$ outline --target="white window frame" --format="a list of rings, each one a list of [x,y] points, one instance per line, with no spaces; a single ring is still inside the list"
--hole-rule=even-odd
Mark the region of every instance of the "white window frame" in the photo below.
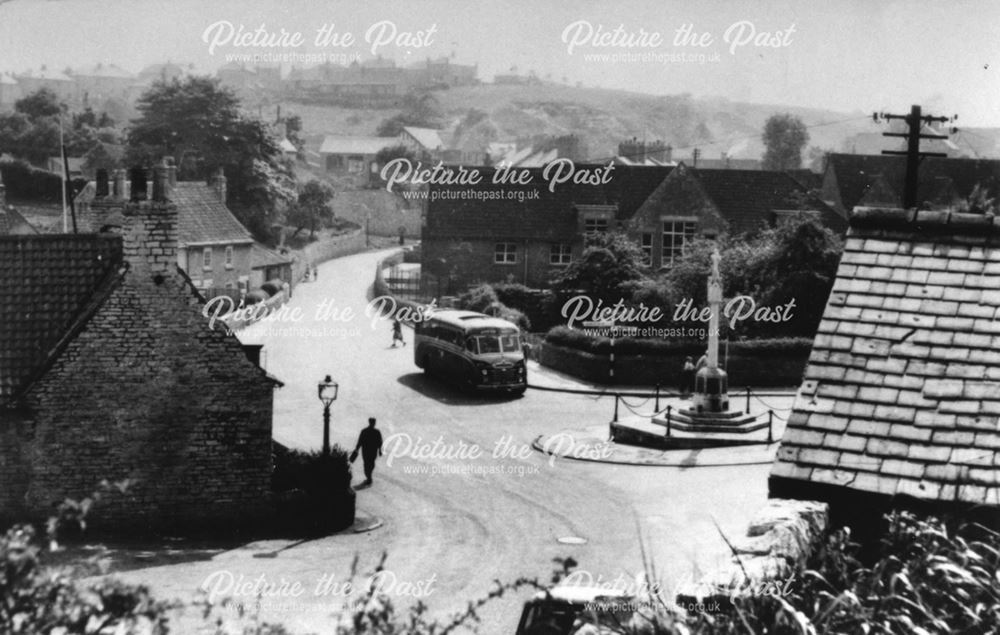
[[[565,266],[571,264],[572,260],[572,245],[565,243],[552,243],[550,246],[550,264],[557,266]]]
[[[509,265],[517,264],[518,260],[518,254],[517,243],[509,242],[496,242],[494,252],[494,264]]]
[[[697,236],[698,226],[697,217],[661,217],[661,268],[669,268],[673,263],[675,258],[680,257],[684,252],[684,247],[689,241]]]
[[[584,233],[587,235],[593,235],[607,233],[610,229],[610,221],[607,217],[601,216],[590,216],[584,218]]]
[[[645,232],[640,235],[640,249],[643,255],[643,265],[648,267],[652,266],[653,260],[653,255],[654,233]]]
[[[213,251],[212,247],[204,247],[202,253],[202,269],[206,271],[211,271],[213,267],[212,263],[213,257]]]
[[[234,266],[234,249],[232,245],[227,245],[225,248],[225,265],[226,269],[232,269]]]

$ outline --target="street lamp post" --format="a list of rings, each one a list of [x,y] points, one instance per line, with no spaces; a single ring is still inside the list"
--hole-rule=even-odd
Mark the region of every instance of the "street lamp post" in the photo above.
[[[324,456],[329,455],[330,449],[330,405],[336,400],[339,387],[337,383],[332,380],[330,375],[327,375],[322,382],[318,383],[318,396],[324,407],[323,418],[323,439],[322,452]]]

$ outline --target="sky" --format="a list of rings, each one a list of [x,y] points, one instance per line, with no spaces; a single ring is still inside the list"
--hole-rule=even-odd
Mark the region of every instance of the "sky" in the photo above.
[[[22,72],[43,66],[60,69],[104,62],[136,72],[147,64],[171,60],[211,72],[234,54],[326,55],[335,60],[384,56],[403,64],[448,54],[458,63],[477,63],[482,80],[514,69],[569,83],[655,94],[686,93],[760,103],[823,108],[849,113],[906,112],[913,103],[936,115],[959,115],[957,126],[1000,126],[1000,2],[995,0],[913,1],[831,0],[824,2],[741,0],[577,0],[570,2],[551,0],[324,0],[320,1],[206,0],[0,0],[0,72]],[[239,26],[251,33],[264,26],[265,41],[236,43]],[[324,26],[335,34],[333,45],[317,46],[316,35]],[[688,41],[677,41],[678,30]]]

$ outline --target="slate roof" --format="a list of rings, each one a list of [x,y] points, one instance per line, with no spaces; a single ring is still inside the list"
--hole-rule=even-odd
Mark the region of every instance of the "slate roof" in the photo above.
[[[833,171],[841,206],[848,211],[859,205],[881,176],[897,194],[897,200],[876,202],[896,207],[902,203],[899,197],[905,179],[905,157],[886,155],[855,155],[834,153],[829,156],[827,170]],[[957,195],[964,198],[970,194],[975,185],[980,184],[987,188],[990,197],[997,197],[1000,192],[1000,160],[953,158],[925,158],[921,162],[918,174],[918,201],[933,201],[939,194],[944,180],[950,181]]]
[[[216,189],[200,181],[180,181],[174,184],[170,200],[176,204],[178,212],[178,246],[182,247],[195,245],[252,243],[253,239],[250,233],[219,199]],[[75,200],[79,203],[88,203],[94,200],[96,188],[92,180],[84,188]],[[130,189],[130,183],[126,182],[126,195]]]
[[[176,182],[170,199],[178,206],[178,245],[182,247],[188,245],[250,243],[254,240],[250,233],[229,210],[219,198],[214,188],[201,182]]]
[[[530,169],[531,181],[528,185],[492,184],[494,168],[477,168],[483,175],[479,185],[431,185],[424,234],[424,238],[495,239],[532,239],[542,241],[572,242],[578,238],[578,208],[590,205],[617,206],[619,219],[629,218],[670,171],[670,167],[640,167],[616,166],[608,183],[603,185],[576,185],[569,183],[557,185],[551,193],[540,169]],[[577,165],[577,169],[605,167]],[[475,198],[474,193],[483,193],[486,198]],[[459,198],[448,198],[453,192]],[[524,197],[518,202],[517,195]],[[441,195],[433,194],[448,191]]]
[[[272,250],[259,243],[255,242],[253,245],[251,255],[251,268],[253,269],[290,264],[293,263],[291,259]]]
[[[22,235],[29,234],[37,234],[38,232],[17,210],[12,207],[5,208],[0,205],[0,236],[18,234]]]
[[[1000,507],[1000,320],[1000,220],[991,216],[935,211],[859,208],[854,212],[837,278],[812,348],[812,353],[771,473],[772,478],[835,486],[887,495],[906,495],[931,501],[972,503]]]
[[[784,172],[775,171],[691,168],[685,165],[683,170],[676,173],[676,178],[684,178],[685,173],[697,184],[696,188],[683,189],[687,207],[704,197],[712,203],[726,222],[729,232],[735,234],[756,230],[773,224],[775,212],[799,209],[797,199],[807,200],[811,209],[820,211],[824,225],[841,231],[846,224],[831,208],[809,193],[800,183]],[[654,217],[669,212],[669,202],[682,191],[669,181],[663,180],[640,207],[639,214],[648,217]]]
[[[0,236],[0,335],[0,404],[15,396],[53,360],[72,331],[96,309],[103,295],[98,292],[112,285],[122,257],[121,237],[89,234],[61,235]]]
[[[346,137],[328,135],[324,139],[319,151],[322,154],[343,154],[374,155],[384,148],[395,146],[399,143],[397,137]]]
[[[441,149],[444,145],[438,130],[434,129],[417,127],[405,127],[402,129],[424,147],[429,150],[436,150]]]

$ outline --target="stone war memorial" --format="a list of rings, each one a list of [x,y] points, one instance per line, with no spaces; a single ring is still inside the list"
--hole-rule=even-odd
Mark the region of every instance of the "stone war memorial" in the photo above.
[[[766,440],[751,434],[769,427],[769,422],[763,413],[731,408],[727,371],[720,366],[719,345],[719,325],[723,301],[723,281],[719,269],[720,255],[716,248],[711,257],[712,264],[707,281],[707,295],[710,312],[707,349],[701,367],[696,371],[693,394],[689,400],[673,401],[646,421],[627,420],[611,423],[613,440],[664,449],[707,447],[770,443],[770,434]]]

